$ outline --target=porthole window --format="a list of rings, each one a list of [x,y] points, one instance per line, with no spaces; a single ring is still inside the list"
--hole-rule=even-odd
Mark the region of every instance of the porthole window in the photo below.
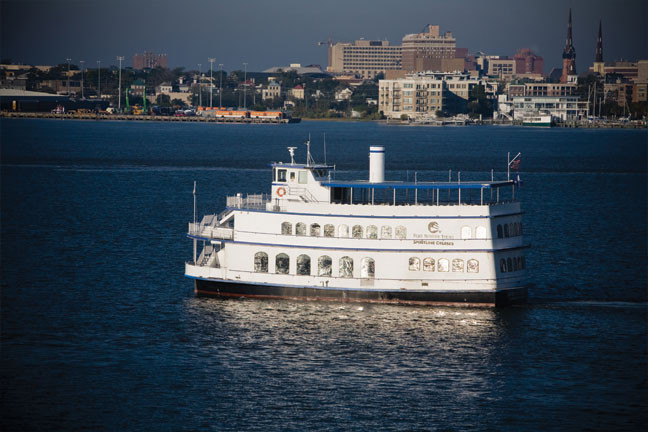
[[[310,229],[310,235],[313,236],[319,236],[320,234],[320,225],[316,223],[315,224],[311,224]]]
[[[281,253],[276,256],[276,264],[275,262],[276,273],[281,274],[288,274],[289,272],[289,258],[287,254]]]
[[[295,231],[297,236],[305,236],[306,234],[306,224],[300,222],[296,224]]]
[[[435,262],[434,258],[428,257],[423,259],[423,270],[427,272],[434,272],[435,270]]]
[[[338,236],[341,238],[348,238],[349,236],[349,227],[346,225],[339,225],[338,230]]]
[[[268,272],[268,257],[267,253],[263,252],[257,252],[254,256],[254,270],[255,272],[266,273]]]
[[[437,268],[439,272],[448,272],[449,270],[449,260],[444,258],[440,258],[442,259],[439,259],[437,264],[438,264]]]
[[[332,274],[332,261],[331,257],[325,255],[320,257],[319,256],[318,265],[318,275],[321,276],[331,276]]]
[[[381,238],[384,239],[391,239],[392,237],[392,230],[391,226],[382,226],[381,229]]]
[[[469,226],[465,226],[461,228],[461,238],[464,239],[468,239],[472,238],[472,231],[470,227]]]
[[[474,259],[469,259],[466,264],[468,274],[469,273],[478,273],[479,271],[479,264],[478,260]]]
[[[366,257],[362,259],[361,264],[361,277],[366,278],[373,278],[375,275],[375,263],[374,259],[367,257]]]
[[[500,259],[500,269],[501,273],[506,273],[506,262],[504,258]]]
[[[476,232],[475,237],[478,239],[486,239],[487,237],[487,232],[485,227],[481,226],[480,226],[476,228]]]
[[[503,234],[502,227],[501,225],[497,225],[497,238],[503,238]]]
[[[334,237],[335,233],[335,229],[334,225],[330,224],[326,224],[325,226],[324,224],[324,236],[327,237]]]
[[[464,270],[464,261],[461,259],[453,259],[452,264],[452,271],[455,272],[463,272]]]
[[[512,259],[511,258],[507,258],[507,271],[509,272],[513,271]]]
[[[406,239],[407,235],[407,231],[406,227],[402,226],[397,226],[395,230],[395,235],[397,239]]]
[[[412,271],[419,271],[420,269],[420,259],[417,257],[410,257],[409,260],[409,270]]]
[[[292,235],[292,224],[289,222],[283,222],[281,226],[281,231],[282,235]]]
[[[353,259],[347,256],[345,256],[339,259],[339,273],[340,277],[345,278],[353,278]]]
[[[309,256],[304,254],[297,256],[296,267],[296,271],[298,275],[310,275],[311,265],[311,261]]]
[[[507,238],[510,236],[509,233],[509,226],[508,224],[504,224],[504,237]]]
[[[355,238],[362,238],[363,236],[363,227],[359,225],[355,225],[352,229],[352,237]]]
[[[371,225],[367,227],[366,235],[368,239],[377,239],[378,237],[378,230],[377,226]]]

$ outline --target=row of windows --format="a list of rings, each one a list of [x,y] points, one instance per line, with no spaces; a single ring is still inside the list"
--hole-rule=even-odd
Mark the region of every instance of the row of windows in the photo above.
[[[353,225],[350,230],[348,225],[341,224],[337,229],[338,237],[344,238],[348,238],[350,233],[352,238],[357,238],[378,239],[378,235],[379,231],[377,226],[371,225],[366,228],[366,238],[364,226],[358,225]],[[407,239],[407,229],[403,226],[397,226],[393,232],[391,226],[382,226],[380,230],[380,238],[385,239],[393,239],[392,233],[394,233],[396,239]],[[336,227],[331,224],[325,224],[323,228],[323,233],[324,237],[335,237]],[[297,223],[295,226],[295,235],[299,236],[303,236],[307,235],[307,225],[304,223]],[[293,224],[289,222],[283,222],[281,225],[281,231],[282,235],[292,235]],[[310,236],[321,236],[322,228],[319,224],[315,223],[310,225]]]
[[[500,259],[500,269],[501,273],[512,272],[526,269],[526,265],[525,256],[519,257],[510,257],[506,259]]]
[[[354,262],[351,257],[345,256],[339,259],[338,264],[339,277],[346,278],[353,278]],[[295,275],[311,275],[311,259],[309,255],[302,254],[297,257]],[[318,266],[317,275],[331,277],[332,275],[333,262],[330,256],[324,255],[317,258]],[[290,258],[287,254],[281,253],[275,256],[275,274],[290,274]],[[375,275],[375,262],[372,258],[366,257],[361,259],[360,273],[360,277],[365,278],[373,278]],[[268,273],[268,254],[264,252],[257,252],[254,256],[254,271],[260,273]]]
[[[497,238],[507,238],[511,237],[520,236],[523,234],[522,228],[522,224],[519,222],[514,222],[502,225],[497,225]]]
[[[435,272],[435,265],[438,272],[450,272],[450,260],[445,258],[440,258],[435,264],[435,258],[427,257],[422,260],[418,257],[409,257],[409,271],[421,271],[421,261],[423,271],[430,272]],[[466,261],[464,266],[464,259],[452,259],[452,272],[464,272],[464,267],[468,273],[479,273],[479,261],[475,259],[470,259]]]
[[[374,225],[370,225],[365,228],[360,225],[353,225],[350,229],[348,225],[342,224],[337,227],[337,236],[341,238],[348,238],[350,233],[352,238],[356,238],[379,239],[379,233],[381,239],[407,239],[407,228],[400,225],[393,230],[391,226],[385,225],[381,227]],[[497,226],[497,230],[498,238],[505,238],[522,235],[522,224],[517,222]],[[487,231],[486,227],[480,226],[473,228],[469,226],[463,226],[460,231],[461,239],[487,239]],[[324,237],[335,237],[336,231],[336,227],[332,224],[325,224],[322,231],[321,225],[317,223],[312,223],[310,227],[309,235],[317,237],[323,234]],[[300,236],[306,236],[308,227],[305,223],[300,222],[295,224],[295,235]],[[293,224],[289,222],[283,222],[281,225],[281,235],[293,235]]]

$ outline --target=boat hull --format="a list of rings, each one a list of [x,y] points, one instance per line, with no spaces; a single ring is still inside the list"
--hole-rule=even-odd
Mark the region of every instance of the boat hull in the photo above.
[[[527,297],[527,287],[519,287],[497,291],[396,291],[327,289],[308,287],[293,287],[247,283],[231,281],[195,279],[195,291],[198,296],[208,296],[230,298],[242,298],[306,300],[372,303],[428,305],[439,305],[500,307],[526,303]]]

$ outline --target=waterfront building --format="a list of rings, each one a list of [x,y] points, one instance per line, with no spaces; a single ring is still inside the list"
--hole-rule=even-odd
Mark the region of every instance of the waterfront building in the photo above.
[[[572,41],[572,24],[571,7],[569,11],[568,28],[565,48],[563,52],[563,67],[560,82],[564,83],[569,82],[575,82],[577,77],[576,66],[575,62],[576,54]]]
[[[513,97],[514,120],[523,120],[526,116],[538,113],[549,113],[553,118],[557,118],[563,121],[569,121],[583,118],[587,116],[588,102],[580,102],[578,96],[526,96],[522,97]]]
[[[304,90],[303,86],[298,84],[299,85],[297,85],[291,89],[290,89],[288,93],[291,98],[303,100],[304,98]]]
[[[167,68],[167,54],[158,54],[150,52],[145,52],[142,54],[138,54],[136,53],[133,57],[133,69],[137,70],[141,70],[147,68],[151,69],[156,67]]]
[[[353,73],[365,79],[371,79],[380,73],[384,73],[388,70],[401,70],[402,46],[394,46],[390,45],[389,41],[371,40],[362,40],[357,40],[352,43],[345,42],[329,43],[328,56],[328,64],[327,71],[333,73]]]
[[[415,72],[432,71],[445,72],[464,71],[464,58],[467,54],[467,49],[459,49],[459,56],[456,44],[456,40],[451,32],[447,32],[441,35],[438,25],[428,25],[427,30],[419,33],[405,35],[402,40],[402,68],[406,73]]]
[[[435,115],[436,111],[441,111],[445,113],[457,113],[464,112],[472,90],[480,84],[484,87],[487,95],[493,98],[497,90],[497,84],[477,77],[468,73],[458,72],[453,73],[433,72],[409,74],[405,78],[390,80],[379,80],[379,109],[387,118],[399,118],[403,115],[413,118]]]
[[[271,100],[276,98],[280,98],[282,94],[282,90],[280,84],[275,81],[271,81],[266,88],[262,90],[262,100]]]
[[[525,96],[571,96],[575,94],[577,86],[577,83],[537,83],[525,83]]]

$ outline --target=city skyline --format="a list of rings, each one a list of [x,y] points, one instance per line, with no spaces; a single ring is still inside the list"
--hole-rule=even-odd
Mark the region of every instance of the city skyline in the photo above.
[[[469,0],[447,3],[432,1],[404,0],[396,6],[385,0],[344,2],[337,0],[305,7],[303,3],[293,0],[236,4],[189,0],[179,5],[169,0],[129,2],[117,0],[108,4],[94,0],[82,2],[75,0],[3,0],[1,7],[2,58],[25,64],[59,64],[71,57],[73,65],[84,59],[89,65],[99,59],[104,66],[117,65],[116,56],[125,56],[125,66],[132,66],[133,55],[144,51],[167,54],[169,67],[196,69],[212,57],[227,70],[242,69],[245,61],[250,71],[295,63],[320,65],[327,68],[327,46],[318,46],[318,42],[352,41],[360,38],[388,40],[393,44],[400,44],[403,35],[418,32],[427,24],[439,25],[442,31],[453,31],[458,47],[467,48],[470,53],[481,51],[491,55],[512,56],[518,49],[529,48],[545,59],[545,73],[561,66],[567,28],[568,9],[572,7],[573,43],[577,54],[576,63],[578,72],[586,71],[595,59],[599,21],[602,20],[605,61],[647,59],[648,35],[645,22],[648,8],[644,2],[632,0],[614,2],[576,0],[568,2],[553,0],[540,3],[503,0],[488,3]]]

